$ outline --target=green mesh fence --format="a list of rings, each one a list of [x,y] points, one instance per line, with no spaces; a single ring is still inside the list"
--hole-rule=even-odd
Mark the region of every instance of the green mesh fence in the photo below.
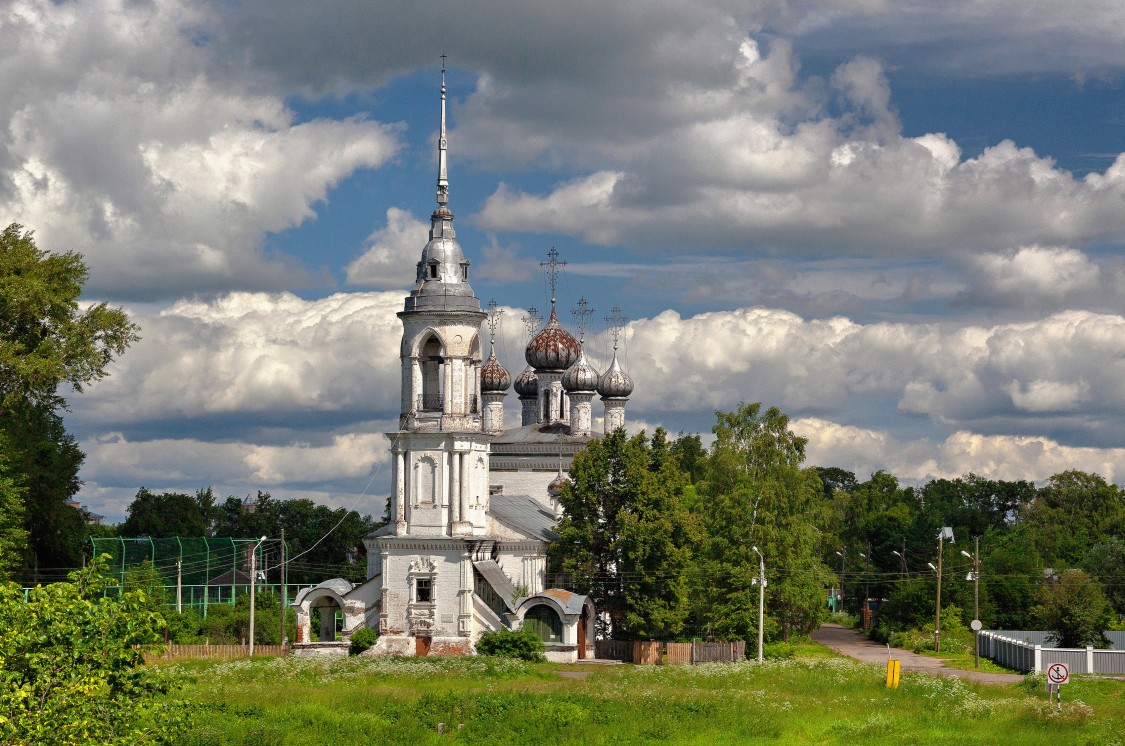
[[[255,565],[259,590],[273,590],[290,598],[294,596],[295,588],[283,588],[280,569],[281,543],[279,539],[269,539],[259,544],[258,540],[226,537],[181,537],[161,538],[139,537],[91,538],[94,556],[109,555],[109,572],[117,577],[119,590],[126,585],[127,575],[145,562],[150,562],[163,581],[167,604],[181,608],[192,607],[205,616],[209,605],[216,603],[234,604],[241,594],[249,593],[251,561],[251,551],[256,553]]]

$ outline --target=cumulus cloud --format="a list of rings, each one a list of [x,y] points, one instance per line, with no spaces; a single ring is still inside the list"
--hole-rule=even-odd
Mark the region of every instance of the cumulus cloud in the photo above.
[[[349,264],[346,271],[348,283],[383,288],[402,288],[411,284],[415,275],[415,268],[430,227],[407,211],[396,207],[389,207],[386,214],[386,226],[375,231],[366,239],[367,247],[362,255]]]
[[[1011,251],[984,254],[968,258],[965,262],[969,286],[955,298],[957,303],[972,306],[1045,310],[1064,308],[1095,308],[1118,309],[1125,300],[1125,264],[1118,259],[1096,259],[1073,247],[1031,245]]]
[[[942,427],[1005,428],[1011,433],[1060,431],[1079,441],[1111,440],[1124,435],[1120,423],[1125,406],[1125,364],[1119,352],[1125,348],[1125,317],[1072,310],[1033,321],[989,326],[876,322],[862,325],[843,317],[807,320],[789,312],[757,308],[682,317],[673,310],[629,324],[628,361],[638,384],[633,398],[640,410],[703,411],[729,407],[738,400],[765,401],[797,414],[834,413],[860,423],[865,417],[887,418],[894,403],[904,415],[923,415]],[[1074,416],[1061,422],[1052,416],[1060,413]]]
[[[319,300],[304,300],[292,294],[232,293],[211,301],[185,299],[160,310],[144,309],[133,316],[142,326],[142,340],[115,364],[109,376],[74,403],[78,423],[97,422],[108,429],[131,423],[253,414],[256,422],[284,426],[303,413],[334,413],[354,419],[389,413],[398,416],[398,354],[401,326],[395,314],[402,308],[401,292],[336,294]]]
[[[59,4],[38,0],[19,0],[7,6],[0,21],[0,121],[6,133],[0,165],[0,208],[10,218],[35,229],[44,248],[81,251],[92,270],[89,290],[129,297],[159,297],[186,290],[203,291],[235,287],[280,288],[309,283],[309,278],[293,258],[267,255],[262,249],[265,234],[294,226],[314,215],[313,205],[325,199],[329,190],[356,169],[383,165],[399,147],[394,129],[363,119],[297,121],[280,96],[257,92],[252,81],[217,77],[206,44],[198,43],[215,18],[206,4],[100,2]]]
[[[845,425],[819,418],[801,418],[790,423],[794,432],[809,439],[808,452],[809,463],[846,468],[863,478],[875,471],[882,469],[908,481],[920,483],[939,478],[955,478],[971,472],[990,479],[1042,481],[1053,474],[1072,469],[1098,473],[1110,481],[1122,478],[1121,464],[1125,462],[1125,448],[1067,447],[1052,439],[1039,436],[985,435],[959,430],[941,441],[896,438],[886,430]]]

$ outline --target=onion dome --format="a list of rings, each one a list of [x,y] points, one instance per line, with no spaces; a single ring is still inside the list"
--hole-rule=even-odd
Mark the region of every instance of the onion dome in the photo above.
[[[481,379],[481,391],[485,393],[506,391],[511,386],[511,379],[508,373],[501,365],[493,352],[489,357],[485,364],[481,369],[480,373]]]
[[[535,369],[550,372],[563,372],[579,358],[580,347],[576,339],[559,324],[553,304],[551,315],[546,325],[528,344],[525,351],[526,361]]]
[[[598,379],[597,392],[603,399],[614,398],[626,398],[633,392],[633,381],[621,368],[615,351],[611,364],[604,374]]]
[[[516,392],[522,398],[536,398],[538,395],[538,380],[530,364],[520,375],[516,380],[514,386]]]
[[[561,473],[548,485],[547,491],[549,496],[554,498],[559,496],[561,494],[563,487],[569,480]]]
[[[589,362],[585,354],[584,347],[580,347],[578,359],[564,373],[561,380],[562,387],[569,392],[592,392],[596,390],[599,378],[598,373]]]

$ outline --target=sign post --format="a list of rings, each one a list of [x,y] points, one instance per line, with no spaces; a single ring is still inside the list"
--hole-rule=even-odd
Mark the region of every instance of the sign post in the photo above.
[[[1067,665],[1060,663],[1054,663],[1049,666],[1047,670],[1047,689],[1049,696],[1053,698],[1053,694],[1057,692],[1058,696],[1057,701],[1057,708],[1061,713],[1061,685],[1069,683],[1069,671]]]

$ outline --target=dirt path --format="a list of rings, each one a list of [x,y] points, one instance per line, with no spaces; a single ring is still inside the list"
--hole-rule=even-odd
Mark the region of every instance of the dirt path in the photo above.
[[[888,658],[888,649],[886,645],[869,641],[859,633],[841,626],[832,624],[824,624],[810,635],[812,640],[824,645],[837,652],[865,663],[885,665]],[[1002,674],[947,668],[942,660],[923,656],[906,650],[890,648],[890,656],[900,659],[903,670],[929,673],[933,675],[958,677],[968,681],[987,684],[1008,684],[1022,681],[1024,676],[1020,674]]]

